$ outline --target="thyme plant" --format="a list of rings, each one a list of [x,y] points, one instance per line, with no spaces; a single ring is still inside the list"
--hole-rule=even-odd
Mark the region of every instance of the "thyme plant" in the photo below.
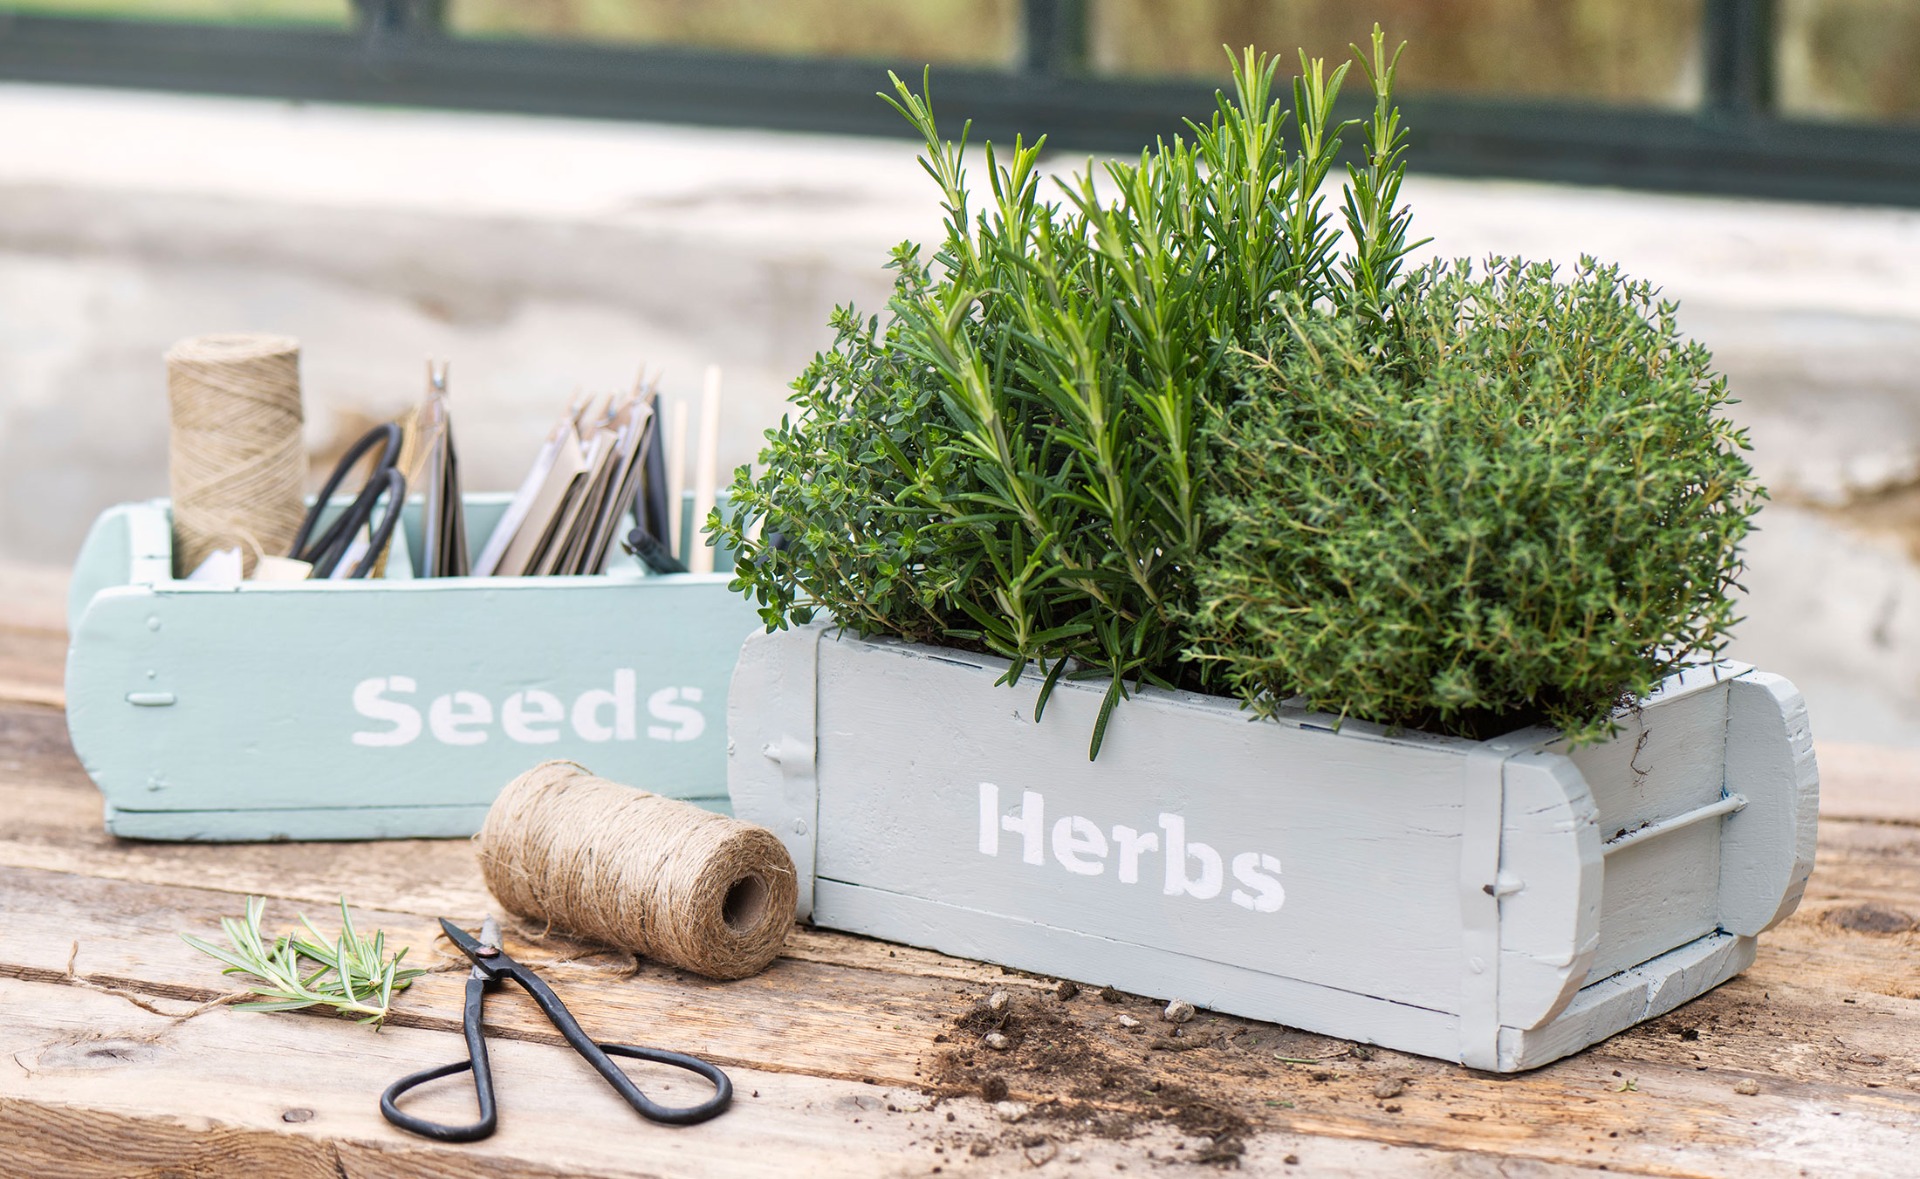
[[[1181,658],[1195,569],[1208,542],[1204,405],[1222,389],[1229,360],[1256,337],[1279,299],[1379,322],[1407,247],[1407,212],[1397,204],[1405,138],[1392,97],[1396,61],[1376,27],[1370,53],[1358,54],[1375,101],[1360,166],[1349,168],[1344,207],[1349,253],[1321,192],[1352,123],[1333,124],[1330,111],[1350,69],[1303,56],[1287,102],[1274,96],[1277,63],[1248,50],[1233,63],[1233,98],[1220,95],[1210,120],[1129,160],[1065,179],[1048,200],[1040,166],[1044,140],[985,151],[987,193],[970,188],[963,163],[967,137],[942,139],[927,97],[895,79],[889,101],[925,139],[923,162],[945,209],[945,236],[930,259],[910,242],[892,252],[895,283],[887,321],[837,309],[834,342],[794,383],[796,414],[769,433],[758,474],[742,467],[732,484],[730,515],[709,525],[736,553],[736,588],[753,594],[769,630],[810,620],[818,609],[857,631],[971,646],[1009,658],[1008,683],[1034,664],[1045,676],[1035,718],[1062,674],[1099,676],[1107,686],[1090,753],[1130,680],[1166,685],[1195,676]]]
[[[1681,665],[1720,651],[1734,616],[1729,596],[1743,567],[1738,551],[1761,495],[1745,459],[1746,437],[1718,414],[1730,398],[1704,347],[1681,337],[1670,302],[1588,258],[1563,282],[1549,266],[1494,259],[1480,276],[1464,263],[1428,266],[1408,279],[1379,324],[1290,300],[1239,366],[1237,397],[1211,403],[1202,433],[1213,455],[1203,510],[1220,535],[1195,570],[1198,593],[1187,623],[1195,654],[1259,707],[1297,696],[1314,708],[1385,723],[1477,734],[1542,718],[1584,742],[1610,733],[1616,703],[1645,695]]]

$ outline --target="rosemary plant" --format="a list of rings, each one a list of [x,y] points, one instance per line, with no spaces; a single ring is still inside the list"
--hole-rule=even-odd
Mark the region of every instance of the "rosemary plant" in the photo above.
[[[284,1011],[323,1006],[378,1027],[388,1015],[394,993],[405,989],[424,970],[399,967],[407,952],[406,947],[387,955],[384,931],[376,931],[371,939],[362,938],[356,930],[343,897],[340,902],[341,934],[330,943],[304,915],[298,917],[307,934],[281,935],[269,944],[261,929],[264,899],[249,896],[244,919],[221,919],[230,946],[222,947],[187,933],[180,936],[190,946],[226,964],[223,974],[241,976],[262,1001],[235,1004],[238,1010]]]
[[[1062,674],[1097,676],[1108,685],[1089,755],[1131,680],[1166,685],[1195,677],[1180,661],[1194,568],[1207,544],[1203,402],[1225,388],[1224,365],[1255,336],[1280,297],[1379,317],[1406,249],[1407,212],[1397,206],[1404,140],[1392,94],[1395,64],[1377,27],[1363,65],[1375,99],[1363,166],[1350,170],[1344,211],[1353,251],[1345,256],[1321,190],[1352,124],[1332,124],[1331,110],[1349,70],[1303,56],[1289,104],[1274,97],[1277,63],[1248,50],[1232,64],[1234,97],[1219,96],[1211,119],[1129,161],[1060,181],[1056,201],[1042,198],[1041,141],[986,151],[987,194],[970,190],[963,165],[967,131],[955,142],[941,138],[928,99],[895,78],[889,101],[926,140],[923,162],[946,210],[944,239],[930,260],[909,242],[894,250],[889,322],[840,308],[832,319],[836,340],[794,383],[797,414],[769,433],[758,474],[742,467],[731,486],[731,515],[708,523],[736,552],[736,588],[753,594],[769,630],[809,620],[819,608],[856,631],[972,646],[1009,658],[1008,683],[1034,664],[1045,675],[1035,719]]]

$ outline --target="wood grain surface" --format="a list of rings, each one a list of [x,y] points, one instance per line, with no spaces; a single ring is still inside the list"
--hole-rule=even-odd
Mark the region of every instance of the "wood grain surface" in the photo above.
[[[183,1020],[168,1017],[227,992],[227,980],[177,934],[209,934],[251,894],[268,897],[270,924],[324,913],[342,894],[427,966],[454,961],[433,933],[438,915],[475,925],[491,906],[466,841],[171,846],[117,841],[100,830],[100,797],[72,756],[58,704],[60,635],[0,625],[0,1151],[0,1175],[239,1175],[931,1175],[1205,1173],[1205,1160],[1252,1174],[1466,1176],[1912,1176],[1920,1150],[1920,808],[1908,755],[1848,750],[1826,765],[1818,865],[1799,912],[1765,939],[1748,974],[1662,1018],[1550,1067],[1509,1079],[1204,1011],[1185,1026],[1158,1018],[1165,997],[1101,996],[1098,979],[1066,998],[1051,979],[803,927],[775,966],[757,978],[722,985],[510,925],[508,950],[541,970],[595,1036],[703,1053],[732,1071],[741,1100],[730,1114],[698,1128],[670,1129],[639,1123],[558,1039],[531,1003],[511,989],[488,1001],[502,1111],[500,1134],[480,1145],[442,1146],[399,1133],[379,1118],[374,1098],[393,1076],[458,1054],[459,971],[429,974],[401,998],[382,1032],[320,1015],[211,1011]],[[980,1042],[986,997],[1006,990],[1013,1047],[996,1053]],[[457,1083],[419,1097],[423,1112],[462,1117]],[[689,1084],[649,1074],[643,1084]]]

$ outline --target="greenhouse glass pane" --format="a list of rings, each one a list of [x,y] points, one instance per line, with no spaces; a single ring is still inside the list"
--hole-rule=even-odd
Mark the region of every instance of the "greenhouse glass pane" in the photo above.
[[[1780,112],[1786,116],[1830,120],[1920,122],[1920,4],[1912,0],[1778,0],[1776,48],[1777,96]]]
[[[1365,44],[1376,19],[1386,29],[1390,43],[1409,42],[1399,75],[1402,92],[1574,100],[1643,107],[1691,108],[1699,105],[1703,91],[1700,38],[1704,0],[1382,0],[1363,6],[1345,0],[1091,0],[1090,52],[1092,68],[1105,75],[1225,77],[1225,46],[1252,45],[1283,57],[1285,67],[1296,72],[1296,47],[1333,60],[1347,59],[1349,43]]]
[[[344,28],[354,23],[351,0],[0,0],[0,12],[68,17],[247,25],[311,25]]]
[[[456,35],[576,40],[707,49],[801,57],[836,57],[993,66],[1010,66],[1018,49],[1020,0],[770,0],[448,0],[448,30]]]

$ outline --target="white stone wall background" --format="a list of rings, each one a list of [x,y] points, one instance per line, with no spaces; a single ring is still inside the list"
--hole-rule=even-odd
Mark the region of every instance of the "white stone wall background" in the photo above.
[[[207,331],[269,329],[301,338],[310,448],[324,454],[419,395],[425,357],[450,360],[463,465],[472,488],[513,486],[552,416],[573,392],[625,389],[644,362],[672,397],[693,395],[708,363],[727,373],[722,465],[747,461],[781,411],[787,383],[829,337],[825,318],[834,304],[883,305],[888,247],[939,233],[932,189],[905,142],[456,113],[385,110],[0,85],[0,565],[54,567],[69,561],[91,517],[110,503],[165,493],[166,415],[161,353],[174,339]],[[1428,255],[1519,254],[1569,264],[1589,252],[1661,285],[1728,374],[1774,499],[1750,548],[1747,613],[1732,653],[1793,676],[1808,693],[1822,737],[1920,745],[1920,573],[1912,548],[1920,518],[1905,496],[1920,474],[1920,214],[1905,210],[1798,205],[1415,176],[1406,187]]]

